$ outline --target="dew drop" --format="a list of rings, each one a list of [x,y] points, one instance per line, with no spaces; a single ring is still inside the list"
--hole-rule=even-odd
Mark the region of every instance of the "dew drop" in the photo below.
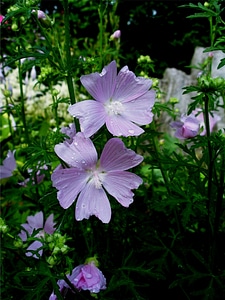
[[[134,130],[131,129],[127,131],[131,134],[134,134]]]
[[[84,204],[82,204],[82,208],[85,208],[87,206]]]
[[[81,161],[82,164],[86,164],[86,161],[84,160]]]
[[[92,276],[91,274],[86,274],[86,276],[85,277],[89,279],[93,277]]]
[[[74,144],[76,146],[79,144],[75,141]]]

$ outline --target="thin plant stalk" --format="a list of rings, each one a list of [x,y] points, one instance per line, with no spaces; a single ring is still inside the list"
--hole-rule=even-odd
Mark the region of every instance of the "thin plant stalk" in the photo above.
[[[29,137],[27,125],[26,121],[25,110],[25,102],[23,90],[23,81],[22,77],[21,62],[22,61],[18,60],[18,64],[19,80],[20,94],[21,100],[21,116],[23,124],[23,125],[25,132],[26,142],[30,141],[29,140]],[[18,52],[20,52],[20,46],[18,46]]]

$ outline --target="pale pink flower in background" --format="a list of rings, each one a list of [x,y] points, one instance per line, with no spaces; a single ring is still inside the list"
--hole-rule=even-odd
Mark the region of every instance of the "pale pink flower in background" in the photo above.
[[[153,107],[155,100],[155,91],[149,90],[152,84],[152,80],[141,77],[136,77],[134,73],[130,71],[127,66],[123,67],[117,75],[117,69],[116,62],[113,61],[103,69],[101,73],[94,73],[82,76],[80,80],[83,85],[89,93],[95,100],[85,100],[70,106],[68,110],[71,115],[79,119],[81,130],[87,138],[95,134],[105,123],[109,132],[115,136],[137,136],[143,133],[145,131],[138,125],[145,125],[151,123],[153,119],[152,107]]]
[[[68,280],[69,280],[74,287],[78,290],[88,290],[92,293],[97,293],[101,291],[99,290],[103,290],[106,289],[106,280],[104,276],[100,270],[95,266],[94,262],[89,262],[91,263],[80,265],[73,269],[71,275],[67,275]],[[64,291],[70,289],[70,288],[67,283],[63,280],[60,280],[56,283],[58,284],[60,293],[63,294]],[[56,294],[52,293],[49,298],[49,300],[57,300]]]
[[[45,176],[45,173],[44,175],[43,170],[48,170],[48,168],[45,164],[44,166],[37,166],[37,171],[32,169],[28,169],[27,171],[30,176],[30,177],[25,179],[24,181],[19,183],[19,185],[26,187],[29,182],[33,183],[32,184],[32,185],[39,184],[42,182]]]
[[[111,36],[110,38],[113,39],[119,39],[121,36],[121,31],[120,30],[116,30]]]
[[[31,255],[35,258],[39,259],[39,256],[42,256],[43,252],[43,248],[42,250],[43,244],[41,238],[44,238],[46,232],[48,234],[53,234],[56,229],[54,228],[55,224],[53,221],[53,214],[51,214],[46,220],[44,224],[44,221],[43,212],[41,211],[32,216],[28,216],[27,219],[27,223],[25,223],[21,225],[23,228],[18,236],[25,242],[29,238],[27,237],[32,236],[33,232],[39,229],[40,229],[38,233],[34,236],[40,239],[40,240],[36,240],[30,244],[28,248],[27,249],[26,256],[30,257]],[[37,255],[31,251],[36,251],[34,250],[38,251],[38,255]]]
[[[187,116],[183,115],[181,116],[181,120],[170,123],[170,126],[175,129],[176,129],[175,136],[176,137],[180,139],[186,139],[196,137],[194,136],[198,135],[200,127],[200,121],[196,118],[194,114],[191,114]]]
[[[46,19],[46,15],[43,11],[39,10],[32,10],[32,13],[37,13],[38,20],[39,19]]]
[[[37,74],[36,71],[35,66],[33,66],[30,73],[30,76],[33,81],[37,78]]]
[[[0,165],[0,179],[11,177],[13,172],[16,168],[16,161],[14,157],[15,150],[13,151],[9,150],[7,154],[7,156],[3,161],[3,165]]]
[[[60,131],[64,134],[68,136],[67,137],[69,138],[65,139],[68,143],[72,143],[73,139],[74,135],[75,137],[76,131],[75,125],[76,124],[72,123],[67,127],[62,127]]]
[[[75,135],[72,143],[65,142],[55,146],[55,152],[64,162],[68,164],[69,168],[64,168],[60,165],[54,170],[51,178],[54,186],[58,189],[57,197],[61,206],[65,209],[71,206],[73,202],[77,199],[75,214],[76,220],[88,219],[91,215],[95,215],[104,223],[108,223],[111,218],[111,207],[105,190],[116,199],[123,207],[128,207],[133,201],[133,195],[132,189],[137,189],[142,182],[141,178],[135,174],[125,171],[136,166],[142,162],[143,157],[137,154],[132,149],[127,149],[122,141],[118,138],[112,138],[106,144],[98,161],[97,152],[90,138],[85,138],[84,134],[80,132]]]
[[[197,109],[193,111],[193,112],[198,120],[199,120],[200,124],[200,128],[203,128],[203,131],[199,134],[202,136],[206,135],[206,131],[204,119],[204,115],[201,109]],[[209,120],[210,132],[212,132],[217,123],[217,122],[221,120],[221,117],[214,112],[210,112],[209,115]]]

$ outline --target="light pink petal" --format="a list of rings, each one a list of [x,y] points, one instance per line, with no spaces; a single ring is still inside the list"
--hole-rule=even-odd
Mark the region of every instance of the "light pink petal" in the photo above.
[[[68,109],[69,113],[74,117],[78,118],[80,123],[81,130],[87,138],[91,136],[95,133],[103,126],[105,122],[106,114],[103,104],[93,100],[85,100],[70,106]]]
[[[111,115],[113,116],[108,116],[106,120],[106,126],[109,132],[114,136],[126,136],[124,137],[133,136],[138,136],[144,132],[144,131],[142,128],[128,120],[124,117],[119,115]]]
[[[49,234],[55,233],[54,232],[56,229],[53,227],[57,224],[55,222],[54,224],[53,218],[54,220],[54,216],[52,213],[46,220],[44,228],[44,231]]]
[[[81,80],[80,78],[82,84],[93,98],[98,101],[103,103],[111,98],[112,95],[116,84],[117,68],[116,63],[117,62],[113,61],[111,63],[103,68],[102,73],[94,73],[87,75],[81,76]]]
[[[38,249],[43,247],[43,244],[39,241],[35,241],[25,250],[27,250],[26,255],[27,256],[29,257],[32,256],[35,258],[39,259],[39,258],[35,253],[34,255],[31,251],[30,253],[30,250],[38,250]],[[40,249],[38,252],[39,256],[42,256],[43,252],[43,249]]]
[[[95,148],[91,140],[83,135],[84,134],[80,132],[75,135],[75,136],[72,143],[70,144],[66,142],[62,143],[59,144],[55,146],[55,151],[58,156],[69,165],[81,169],[87,169],[92,167],[96,164],[97,160],[97,153]]]
[[[67,127],[62,127],[60,131],[69,137],[68,138],[68,139],[65,140],[69,143],[73,142],[72,141],[74,136],[75,136],[76,132],[75,124],[73,123],[72,123]]]
[[[89,182],[86,186],[81,192],[78,198],[76,205],[75,216],[78,221],[85,219],[89,219],[90,216],[94,215],[98,218],[104,223],[109,223],[109,222],[111,218],[111,209],[109,201],[106,195],[106,194],[102,188],[96,188],[94,184],[90,182]]]
[[[20,225],[26,230],[21,230],[20,234],[17,235],[23,240],[21,241],[26,241],[28,236],[30,236],[33,232],[33,228],[29,227],[31,226],[26,223]]]
[[[151,90],[146,93],[140,97],[136,99],[129,102],[124,103],[123,105],[124,109],[122,115],[126,119],[136,123],[136,124],[143,125],[149,124],[152,122],[153,118],[153,114],[151,111],[155,101],[155,91]]]
[[[131,70],[130,72],[127,66],[124,66],[120,71],[117,77],[117,85],[112,97],[113,100],[117,100],[121,102],[127,102],[135,99],[141,96],[148,91],[152,84],[152,80],[141,77],[136,77],[134,73]]]
[[[175,122],[171,122],[170,125],[171,127],[175,129],[182,128],[183,124],[183,122],[177,121],[173,121]]]
[[[7,154],[7,157],[3,161],[3,165],[0,166],[0,179],[7,178],[12,176],[12,172],[16,169],[16,162],[14,156],[15,150],[13,151],[9,150]]]
[[[52,183],[53,181],[53,186],[57,188],[58,190],[57,197],[59,201],[61,206],[65,209],[66,209],[72,205],[80,191],[84,188],[89,176],[87,172],[74,168],[61,169],[57,168],[53,173],[51,177]]]
[[[129,149],[127,149],[122,141],[118,138],[111,138],[106,144],[102,152],[100,159],[100,167],[105,171],[122,170],[126,170],[134,167],[141,163],[143,161],[143,157],[140,155],[136,154],[133,150]]]
[[[104,276],[100,270],[92,263],[84,265],[83,266],[81,269],[81,276],[78,276],[77,278],[81,279],[76,282],[74,281],[75,286],[79,289],[85,290],[89,290],[92,293],[98,293],[101,289],[105,289],[106,287],[106,280]]]
[[[115,171],[106,173],[103,185],[107,192],[115,198],[122,206],[127,207],[133,202],[133,197],[134,195],[131,189],[137,189],[142,182],[141,178],[135,174],[125,171]]]
[[[31,228],[37,229],[42,228],[43,228],[43,212],[41,211],[37,213],[33,216],[29,216],[27,217],[27,221]]]

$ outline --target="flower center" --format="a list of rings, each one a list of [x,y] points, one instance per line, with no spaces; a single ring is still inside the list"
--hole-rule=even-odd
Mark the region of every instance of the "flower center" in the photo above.
[[[100,177],[101,174],[96,170],[95,170],[93,171],[92,172],[91,180],[94,184],[96,189],[101,189],[102,185],[102,181]]]
[[[105,105],[107,113],[110,115],[121,115],[122,111],[123,113],[124,108],[122,103],[118,101],[110,101]]]

